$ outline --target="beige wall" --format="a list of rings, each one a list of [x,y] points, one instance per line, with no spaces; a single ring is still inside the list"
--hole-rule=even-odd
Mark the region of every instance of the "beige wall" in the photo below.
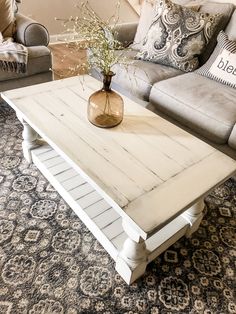
[[[38,1],[32,0],[22,0],[22,4],[19,5],[19,12],[20,12],[36,20],[45,25],[49,29],[50,35],[59,34],[65,30],[59,21],[55,21],[55,17],[62,18],[66,18],[70,16],[74,16],[79,14],[79,10],[75,8],[76,0],[42,0]],[[110,17],[113,13],[115,8],[116,0],[88,0],[93,8],[102,18],[106,18]],[[121,5],[120,16],[120,20],[123,22],[127,21],[128,22],[137,20],[137,15],[130,6],[127,1],[123,0]]]

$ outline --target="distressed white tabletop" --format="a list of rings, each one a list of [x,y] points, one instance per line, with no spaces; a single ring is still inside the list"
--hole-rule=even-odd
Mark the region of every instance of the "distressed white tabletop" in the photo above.
[[[159,229],[181,213],[207,193],[214,187],[232,175],[236,169],[236,161],[223,154],[205,143],[127,98],[123,96],[125,107],[124,121],[117,127],[110,129],[97,128],[87,120],[87,100],[92,92],[101,88],[101,83],[89,76],[70,78],[18,89],[2,93],[2,97],[44,138],[56,150],[62,153],[70,161],[81,169],[82,174],[88,177],[96,188],[104,193],[106,198],[115,206],[122,216],[127,215],[135,222],[142,232],[144,238]]]

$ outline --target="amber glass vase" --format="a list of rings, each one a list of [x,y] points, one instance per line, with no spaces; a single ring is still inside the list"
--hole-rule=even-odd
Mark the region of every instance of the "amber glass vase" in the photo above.
[[[99,127],[105,128],[109,128],[113,127],[117,125],[122,121],[123,117],[124,105],[122,97],[114,91],[112,90],[110,86],[112,78],[114,75],[114,73],[110,71],[108,74],[103,74],[103,86],[101,90],[97,91],[90,96],[88,102],[88,120],[93,124]]]

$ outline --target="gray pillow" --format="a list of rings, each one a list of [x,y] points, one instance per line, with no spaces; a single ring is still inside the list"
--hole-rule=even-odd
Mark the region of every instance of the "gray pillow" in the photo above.
[[[171,66],[186,72],[195,70],[198,66],[199,62],[198,57],[204,50],[213,35],[220,20],[221,16],[220,14],[211,15],[207,13],[197,12],[189,8],[173,3],[169,0],[159,0],[155,6],[155,15],[141,49],[137,55],[137,59],[149,61]]]
[[[217,36],[220,31],[225,29],[226,26],[230,19],[234,9],[234,5],[231,3],[225,3],[209,2],[205,2],[200,8],[200,12],[202,12],[212,14],[220,13],[222,16],[219,23],[218,22],[217,28],[213,37],[212,37],[203,53],[199,56],[199,61],[200,65],[202,65],[207,61],[214,49],[217,43]]]
[[[224,31],[221,31],[217,38],[217,45],[211,56],[205,64],[194,72],[204,76],[234,88],[236,88],[236,41],[230,41]]]

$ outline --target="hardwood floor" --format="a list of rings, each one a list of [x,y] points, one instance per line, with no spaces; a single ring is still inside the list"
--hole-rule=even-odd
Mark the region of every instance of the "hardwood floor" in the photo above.
[[[55,80],[73,76],[80,74],[85,74],[83,73],[87,72],[81,69],[81,64],[86,61],[86,50],[83,49],[79,50],[76,47],[72,42],[71,44],[65,43],[61,43],[57,44],[53,44],[49,45],[49,49],[52,51],[53,59],[53,66],[54,78]]]

